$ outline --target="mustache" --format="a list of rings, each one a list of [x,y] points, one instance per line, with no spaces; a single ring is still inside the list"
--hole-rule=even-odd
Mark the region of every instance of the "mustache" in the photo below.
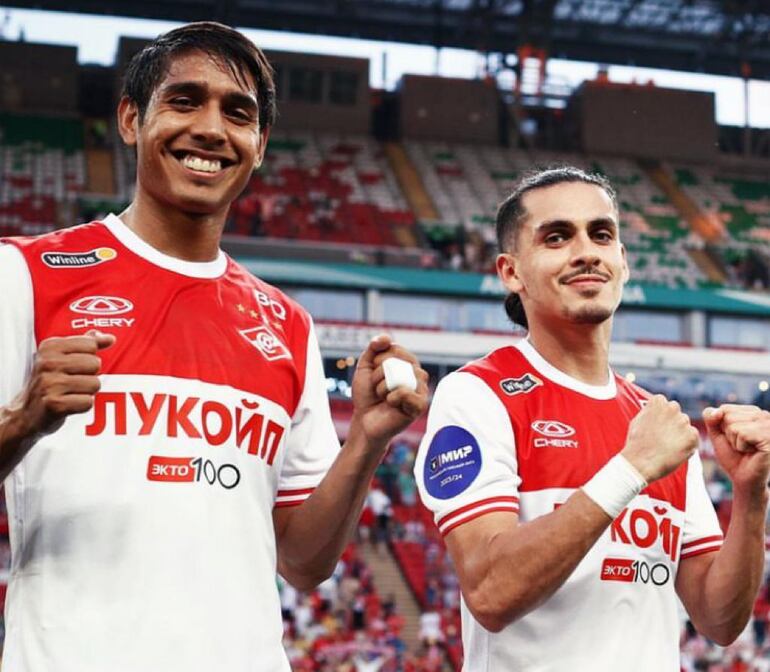
[[[584,266],[567,274],[560,279],[560,284],[566,284],[570,282],[575,278],[584,275],[590,275],[599,277],[606,281],[611,280],[611,275],[596,268],[587,266]]]

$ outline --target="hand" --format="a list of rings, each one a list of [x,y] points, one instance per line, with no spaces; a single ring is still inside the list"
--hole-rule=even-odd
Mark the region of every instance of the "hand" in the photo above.
[[[390,336],[383,334],[374,338],[360,357],[353,380],[352,389],[354,410],[353,423],[360,422],[361,427],[370,441],[380,441],[386,443],[426,410],[428,403],[428,374],[420,367],[418,359],[408,351],[392,342]],[[381,362],[390,357],[397,357],[412,363],[418,384],[415,391],[402,387],[388,392]]]
[[[755,406],[730,404],[724,404],[717,409],[708,408],[703,411],[703,418],[719,464],[736,487],[746,486],[765,489],[770,471],[770,412],[762,410]]]
[[[70,414],[87,412],[92,408],[95,395],[100,388],[99,374],[101,362],[97,352],[115,343],[115,335],[90,331],[83,336],[53,337],[42,341],[36,354],[32,370],[25,387],[8,408],[16,413],[24,434],[31,438],[56,431]]]
[[[692,455],[699,445],[699,433],[691,424],[687,415],[682,412],[678,402],[668,401],[661,395],[655,395],[650,399],[642,410],[630,424],[626,444],[621,454],[635,467],[649,484],[672,472]]]

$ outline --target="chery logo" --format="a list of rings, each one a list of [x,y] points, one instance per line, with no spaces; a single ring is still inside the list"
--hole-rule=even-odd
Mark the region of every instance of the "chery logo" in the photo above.
[[[531,428],[540,434],[547,437],[562,438],[571,436],[575,434],[575,429],[568,425],[557,421],[547,420],[539,420],[532,423]]]
[[[70,304],[70,309],[74,312],[82,314],[97,316],[105,316],[122,314],[131,311],[134,306],[130,301],[119,297],[103,296],[87,296],[79,299]]]

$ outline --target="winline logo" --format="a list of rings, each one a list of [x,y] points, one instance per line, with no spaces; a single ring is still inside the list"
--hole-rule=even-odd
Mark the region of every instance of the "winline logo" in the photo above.
[[[100,264],[104,262],[114,260],[117,256],[117,252],[113,248],[105,247],[101,247],[90,251],[84,252],[42,252],[41,257],[42,261],[48,266],[54,268],[75,268],[92,266]]]

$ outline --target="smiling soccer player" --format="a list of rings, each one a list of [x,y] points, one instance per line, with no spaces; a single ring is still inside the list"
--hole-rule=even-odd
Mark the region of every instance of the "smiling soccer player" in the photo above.
[[[321,357],[310,316],[285,294],[254,277],[219,249],[228,208],[261,162],[275,114],[271,70],[261,52],[240,33],[219,24],[198,23],[166,33],[138,54],[128,67],[117,123],[124,141],[137,150],[136,198],[121,215],[37,237],[6,239],[0,250],[0,477],[6,480],[12,550],[3,671],[52,670],[59,672],[135,672],[288,671],[275,571],[301,589],[310,589],[330,575],[358,519],[372,474],[392,438],[427,407],[427,376],[412,355],[383,335],[373,340],[360,358],[353,381],[353,414],[346,444],[340,449],[331,418]],[[393,356],[409,362],[417,384],[387,390],[382,363]]]
[[[566,167],[536,173],[525,178],[498,210],[498,275],[510,293],[504,304],[509,317],[529,330],[528,339],[495,351],[442,379],[436,391],[414,470],[424,503],[432,510],[458,572],[462,593],[463,639],[466,671],[609,672],[676,672],[679,668],[677,595],[681,599],[697,629],[723,645],[735,639],[747,623],[763,573],[764,525],[770,468],[770,414],[752,406],[726,405],[703,415],[718,461],[733,482],[734,501],[731,524],[724,540],[705,488],[697,450],[698,433],[676,403],[649,394],[610,371],[608,360],[612,322],[629,271],[620,238],[615,193],[604,178]]]

